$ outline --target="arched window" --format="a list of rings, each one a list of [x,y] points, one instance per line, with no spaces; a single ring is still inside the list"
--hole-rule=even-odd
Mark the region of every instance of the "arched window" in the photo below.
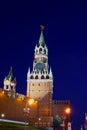
[[[42,46],[44,47],[45,45],[43,42]]]
[[[39,50],[41,53],[42,49],[42,48],[40,48]]]
[[[34,79],[33,74],[32,76],[31,74],[30,79]]]
[[[46,50],[44,48],[44,54],[46,54]]]
[[[49,75],[48,76],[47,74],[46,79],[49,79]]]
[[[11,90],[13,90],[13,86],[11,86]]]
[[[6,87],[7,90],[9,88],[7,84]]]
[[[42,74],[41,79],[44,79],[44,75],[43,76]]]
[[[38,79],[38,75],[37,76],[36,74],[35,79]]]

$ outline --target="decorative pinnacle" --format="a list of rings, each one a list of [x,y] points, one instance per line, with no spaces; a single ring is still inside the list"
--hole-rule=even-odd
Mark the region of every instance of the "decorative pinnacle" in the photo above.
[[[44,30],[45,26],[41,25],[40,26],[41,30]]]
[[[87,119],[87,113],[85,113],[85,119]]]

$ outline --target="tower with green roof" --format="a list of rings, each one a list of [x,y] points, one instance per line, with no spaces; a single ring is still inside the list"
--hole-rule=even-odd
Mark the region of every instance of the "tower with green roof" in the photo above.
[[[45,122],[46,118],[44,118],[45,117],[47,117],[49,119],[52,115],[52,102],[53,86],[53,75],[51,69],[51,67],[49,67],[48,60],[48,49],[46,45],[43,32],[44,30],[43,26],[41,26],[41,31],[40,35],[39,40],[35,47],[34,53],[33,68],[31,72],[30,67],[27,74],[27,96],[34,99],[38,101],[38,114],[37,112],[38,120],[41,116],[42,118],[43,116],[43,124]]]
[[[9,72],[7,76],[5,77],[4,82],[4,90],[16,92],[16,78],[14,78],[13,74],[12,67],[11,67]]]

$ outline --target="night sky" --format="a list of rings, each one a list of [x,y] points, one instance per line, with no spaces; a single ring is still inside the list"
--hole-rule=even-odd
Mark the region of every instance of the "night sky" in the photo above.
[[[27,73],[29,66],[32,71],[34,55],[34,50],[35,46],[38,42],[40,34],[40,26],[41,24],[45,26],[44,35],[46,44],[48,48],[48,59],[49,65],[52,69],[54,81],[54,93],[53,98],[57,100],[65,100],[70,99],[72,108],[71,119],[73,130],[79,130],[81,125],[83,125],[84,121],[84,113],[87,112],[87,55],[87,3],[78,1],[54,0],[55,1],[47,0],[42,1],[40,0],[29,0],[28,2],[16,1],[12,2],[12,1],[9,2],[3,1],[3,3],[0,2],[0,87],[3,88],[3,81],[5,77],[9,71],[12,65],[14,75],[17,80],[17,92],[20,93],[26,94],[26,87]]]

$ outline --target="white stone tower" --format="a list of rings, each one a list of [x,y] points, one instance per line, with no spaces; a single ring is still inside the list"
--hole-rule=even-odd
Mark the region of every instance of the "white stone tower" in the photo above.
[[[40,101],[43,102],[43,106],[42,104],[41,106],[43,109],[45,105],[45,107],[44,111],[47,107],[47,111],[49,111],[48,109],[49,109],[52,104],[52,100],[53,88],[53,77],[52,72],[50,67],[49,69],[48,60],[48,51],[47,47],[45,43],[43,32],[44,28],[45,27],[41,26],[41,32],[38,44],[35,47],[34,59],[33,64],[33,69],[34,70],[30,71],[30,67],[27,74],[27,96],[31,98],[33,98],[39,101],[40,104]],[[52,110],[51,108],[50,110]],[[49,113],[51,112],[47,112]],[[41,112],[41,109],[40,110]]]
[[[16,92],[16,78],[13,77],[12,67],[11,67],[8,75],[5,77],[4,82],[4,90]]]

